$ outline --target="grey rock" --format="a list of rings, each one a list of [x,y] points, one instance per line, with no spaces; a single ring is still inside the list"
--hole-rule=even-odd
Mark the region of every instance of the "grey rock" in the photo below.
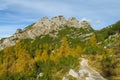
[[[36,23],[29,27],[25,28],[25,30],[19,29],[17,29],[15,33],[10,37],[2,40],[2,42],[0,39],[0,50],[1,50],[8,46],[12,46],[16,44],[17,40],[26,39],[26,38],[35,39],[37,36],[49,34],[51,31],[55,30],[59,30],[63,28],[65,24],[66,25],[71,27],[82,28],[89,28],[90,26],[90,24],[86,21],[79,21],[73,17],[68,19],[69,20],[64,19],[66,18],[62,16],[58,16],[54,17],[50,19],[47,17],[42,18],[42,19],[37,21]],[[56,33],[55,36],[56,38]]]

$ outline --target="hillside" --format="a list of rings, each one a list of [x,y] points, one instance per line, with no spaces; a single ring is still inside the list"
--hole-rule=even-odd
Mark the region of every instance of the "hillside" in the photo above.
[[[120,21],[116,22],[116,23],[102,29],[97,31],[96,32],[97,37],[99,41],[100,41],[107,39],[110,35],[113,35],[117,33],[120,34]]]
[[[78,21],[76,18],[72,17],[67,20],[62,16],[56,16],[58,17],[54,17],[50,19],[49,19],[46,17],[42,18],[42,19],[37,21],[37,22],[30,25],[23,30],[19,29],[17,29],[15,33],[10,37],[6,38],[4,38],[1,40],[0,41],[0,50],[4,49],[5,47],[14,45],[20,40],[30,38],[30,39],[34,39],[39,36],[44,35],[46,35],[53,31],[59,30],[63,28],[64,28],[64,26],[72,27],[77,28],[88,29],[86,30],[87,32],[90,28],[91,30],[91,28],[90,24],[86,21]]]
[[[95,70],[101,74],[105,79],[112,80],[119,80],[120,78],[120,73],[119,69],[120,65],[119,66],[120,58],[120,23],[119,21],[116,23],[110,26],[105,28],[98,31],[95,31],[91,26],[89,22],[85,21],[79,21],[74,18],[74,17],[67,20],[62,16],[58,16],[51,19],[49,19],[46,17],[27,27],[24,30],[18,29],[13,36],[6,38],[0,40],[0,80],[62,80],[68,73],[70,69],[73,69],[77,71],[81,68],[80,67],[79,63],[81,60],[79,59],[83,58],[87,59],[90,66]],[[69,75],[69,76],[66,77],[70,79],[68,80],[88,80],[84,78],[79,79]],[[87,78],[87,73],[86,76]]]

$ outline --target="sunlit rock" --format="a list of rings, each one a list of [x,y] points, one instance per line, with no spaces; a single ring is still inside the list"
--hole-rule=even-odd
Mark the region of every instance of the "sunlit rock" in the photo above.
[[[76,78],[80,77],[79,76],[77,72],[76,72],[72,69],[70,69],[69,74],[70,75]]]

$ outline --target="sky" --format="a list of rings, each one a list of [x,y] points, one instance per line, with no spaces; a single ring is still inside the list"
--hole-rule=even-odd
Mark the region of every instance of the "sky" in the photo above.
[[[63,15],[67,19],[71,17],[75,17],[79,20],[83,19],[89,21],[92,27],[97,30],[102,29],[102,28],[112,24],[120,20],[120,0],[0,0],[0,38],[11,36],[14,32],[15,34],[16,29],[20,28],[23,29],[27,26],[46,16],[49,18],[55,17],[56,16]]]

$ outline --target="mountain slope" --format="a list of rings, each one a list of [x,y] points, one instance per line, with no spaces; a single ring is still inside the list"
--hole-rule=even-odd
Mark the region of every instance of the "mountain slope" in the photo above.
[[[0,54],[0,80],[62,80],[62,79],[69,71],[71,69],[79,70],[79,58],[84,58],[88,59],[88,61],[91,67],[101,74],[101,75],[107,79],[111,80],[115,80],[114,76],[115,77],[119,76],[119,63],[120,45],[119,41],[120,39],[119,30],[115,28],[119,28],[119,23],[113,24],[116,25],[111,28],[105,28],[104,30],[98,31],[93,30],[88,22],[84,21],[78,21],[74,18],[71,18],[67,20],[63,17],[61,16],[57,16],[59,17],[55,17],[50,20],[46,17],[35,23],[25,28],[24,30],[18,29],[14,35],[8,38],[4,39],[1,40],[0,45],[1,49]],[[107,33],[111,31],[111,29],[116,29],[112,31],[115,33],[113,34]],[[106,32],[107,36],[105,39],[104,33]],[[99,38],[100,35],[103,38]],[[70,77],[70,79],[74,79],[72,78]]]
[[[120,21],[116,22],[116,23],[109,26],[100,30],[96,31],[96,34],[99,41],[107,39],[110,35],[113,35],[117,33],[120,34]]]

